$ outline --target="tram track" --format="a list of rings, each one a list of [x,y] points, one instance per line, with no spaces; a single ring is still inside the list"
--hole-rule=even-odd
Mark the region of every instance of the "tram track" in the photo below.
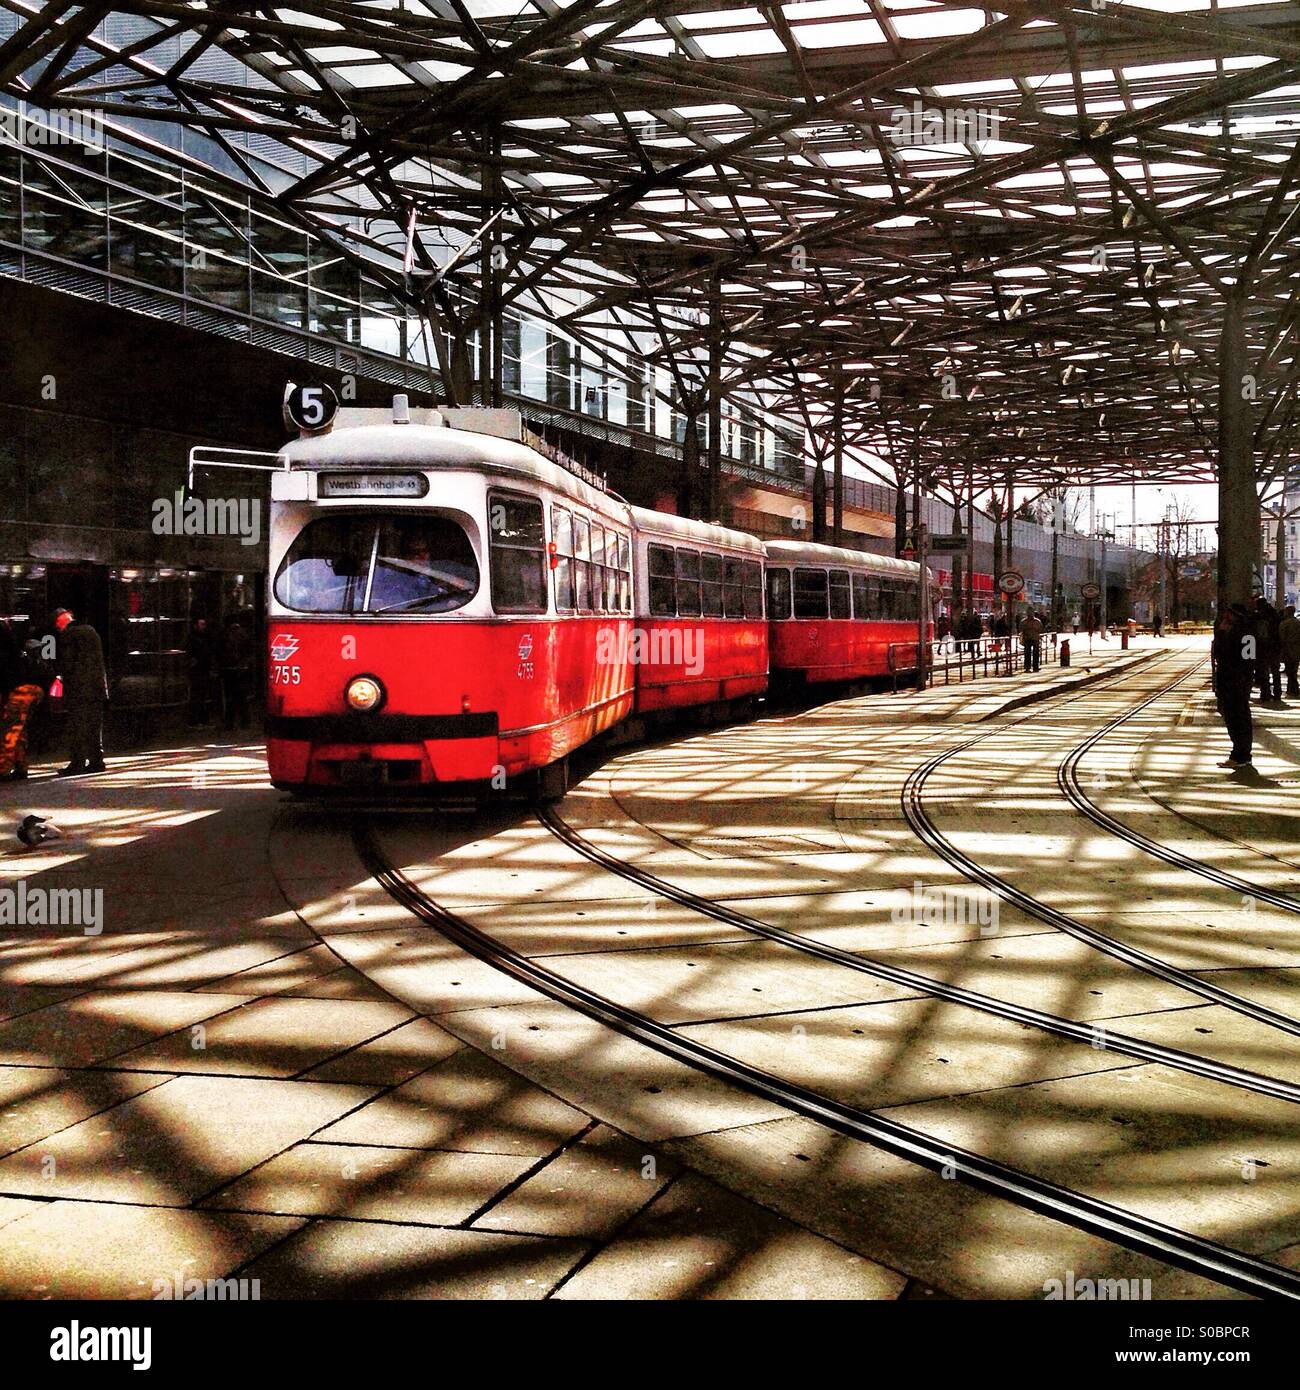
[[[552,805],[537,812],[540,823],[571,850],[618,877],[703,916],[808,955],[911,990],[918,993],[1101,1050],[1153,1062],[1237,1088],[1293,1103],[1300,1100],[1300,1085],[1112,1030],[1103,1024],[1079,1022],[964,988],[799,935],[694,893],[603,850],[580,833]],[[1199,663],[1136,707],[1140,710],[1196,674],[1203,663]],[[1085,697],[1079,691],[1058,702],[1057,706]],[[1127,671],[1104,684],[1110,687],[1131,674]],[[966,748],[997,730],[960,745]],[[1037,716],[1030,715],[1015,722],[1020,725]]]
[[[1217,868],[1147,836],[1098,807],[1085,793],[1079,779],[1079,765],[1083,758],[1109,735],[1156,702],[1179,684],[1180,680],[1157,692],[1143,702],[1118,716],[1072,749],[1058,767],[1057,780],[1062,793],[1079,812],[1095,824],[1147,854],[1245,896],[1292,914],[1300,914],[1300,901]],[[1188,679],[1205,665],[1202,661],[1181,679]]]
[[[1125,944],[1037,898],[982,865],[943,834],[925,809],[923,794],[929,779],[950,760],[1004,731],[996,728],[938,753],[911,771],[901,791],[902,812],[910,828],[927,847],[971,882],[979,884],[1012,906],[1109,956],[1144,972],[1273,1029],[1300,1037],[1300,1020],[1242,996],[1136,947]],[[1146,701],[1108,724],[1100,733],[1111,732],[1131,716],[1195,675],[1203,662],[1162,687]],[[1262,901],[1267,890],[1230,876],[1241,891],[1255,893]],[[1207,878],[1218,872],[1203,864]],[[1095,736],[1085,742],[1095,746]]]
[[[678,1062],[848,1137],[868,1144],[928,1170],[946,1173],[967,1185],[1221,1285],[1258,1297],[1300,1300],[1300,1273],[953,1145],[875,1111],[854,1106],[751,1065],[561,975],[547,965],[508,946],[435,900],[384,855],[372,822],[353,822],[353,845],[367,871],[388,895],[415,919],[432,928],[469,955],[551,999]]]
[[[1300,1102],[1300,1085],[1117,1032],[1104,1025],[1079,1022],[986,995],[804,937],[701,896],[624,861],[594,845],[550,807],[538,812],[539,821],[558,839],[575,852],[613,874],[713,920],[778,943],[799,952],[932,997],[1095,1048],[1156,1063],[1259,1094],[1294,1103]]]

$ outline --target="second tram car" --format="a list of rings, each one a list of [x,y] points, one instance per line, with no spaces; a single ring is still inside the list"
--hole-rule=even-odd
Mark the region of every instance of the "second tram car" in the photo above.
[[[630,506],[527,444],[514,411],[455,412],[456,428],[435,411],[411,412],[399,397],[392,412],[349,410],[328,431],[305,434],[281,450],[273,477],[269,565],[267,752],[273,783],[294,790],[485,783],[498,787],[527,774],[543,799],[564,793],[570,752],[634,714],[737,704],[764,693],[771,673],[817,683],[889,674],[891,653],[917,641],[918,566],[831,547],[759,541],[746,533]]]

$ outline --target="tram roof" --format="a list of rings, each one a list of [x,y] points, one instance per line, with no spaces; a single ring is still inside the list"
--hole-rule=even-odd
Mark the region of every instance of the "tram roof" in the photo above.
[[[719,525],[638,507],[631,507],[631,514],[638,530],[650,536],[714,547],[720,550],[749,553],[760,559],[764,553],[763,543],[752,535]]]
[[[919,571],[918,563],[872,553],[808,542],[779,540],[765,542],[765,549],[769,564],[779,565],[803,563],[820,566],[864,570],[871,573],[915,579]]]
[[[435,425],[388,423],[338,427],[323,435],[305,436],[286,444],[278,456],[292,469],[400,468],[423,471],[475,468],[507,478],[520,478],[539,483],[627,524],[630,507],[622,500],[593,487],[527,445],[480,432]]]

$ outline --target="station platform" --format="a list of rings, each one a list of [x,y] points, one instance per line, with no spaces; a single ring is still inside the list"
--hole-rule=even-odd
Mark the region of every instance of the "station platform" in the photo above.
[[[196,743],[110,759],[107,775],[60,782],[46,766],[2,792],[8,838],[0,882],[11,903],[32,889],[77,891],[92,927],[0,925],[0,1293],[13,1297],[150,1297],[191,1280],[257,1279],[261,1297],[608,1298],[1034,1298],[1065,1275],[1148,1280],[1153,1297],[1239,1297],[1242,1291],[912,1162],[664,1051],[667,1034],[860,1111],[1288,1269],[1300,1269],[1300,1063],[1281,1020],[1300,1017],[1300,924],[1286,904],[1298,865],[1294,789],[1300,774],[1300,703],[1260,710],[1255,773],[1220,768],[1227,747],[1206,688],[1206,640],[1145,641],[1122,653],[1116,641],[1038,673],[849,700],[631,747],[592,761],[567,799],[543,818],[519,804],[407,812],[306,810],[270,788],[256,744]],[[51,817],[64,837],[26,851],[11,829],[29,811]],[[1091,1031],[1085,1038],[1018,1020],[1004,1009],[1032,1010]],[[799,945],[806,942],[881,967],[875,974]],[[617,1028],[593,1015],[591,999],[619,1011]],[[555,995],[547,978],[582,994],[582,1008]]]

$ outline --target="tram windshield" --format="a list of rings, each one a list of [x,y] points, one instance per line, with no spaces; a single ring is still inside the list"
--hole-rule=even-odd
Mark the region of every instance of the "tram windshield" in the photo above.
[[[450,518],[428,514],[387,512],[380,516],[351,514],[322,516],[308,524],[294,541],[281,564],[273,586],[276,597],[287,609],[312,613],[428,614],[450,612],[468,603],[478,591],[480,579],[475,553],[463,528]]]

